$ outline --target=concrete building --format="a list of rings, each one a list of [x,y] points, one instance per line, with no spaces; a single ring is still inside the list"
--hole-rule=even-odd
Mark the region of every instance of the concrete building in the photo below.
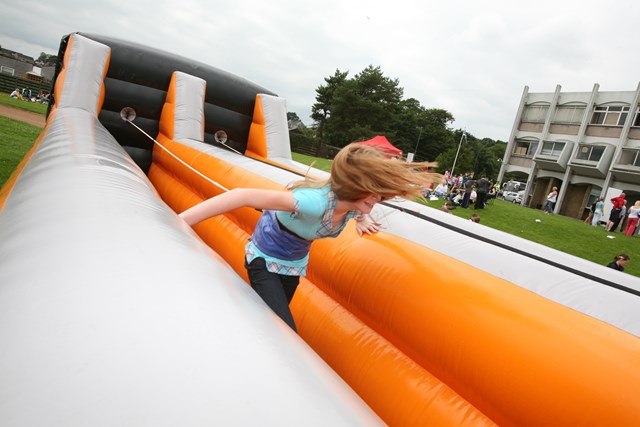
[[[606,197],[609,190],[623,190],[629,206],[640,198],[640,84],[635,91],[613,92],[599,92],[599,85],[595,84],[591,92],[562,92],[559,84],[553,93],[529,93],[529,88],[525,86],[498,178],[501,182],[507,172],[521,181],[527,182],[523,203],[533,208],[542,208],[552,187],[558,187],[559,191],[554,213],[577,218],[586,218],[589,205],[598,197]]]

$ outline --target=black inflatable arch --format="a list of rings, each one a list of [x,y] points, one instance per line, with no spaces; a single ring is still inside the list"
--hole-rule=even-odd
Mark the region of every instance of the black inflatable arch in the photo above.
[[[240,152],[245,152],[250,126],[252,121],[256,95],[260,93],[272,95],[276,94],[244,78],[205,64],[157,49],[131,42],[105,36],[83,33],[78,34],[106,45],[112,49],[109,68],[105,80],[105,100],[99,116],[100,121],[146,173],[150,165],[153,142],[120,117],[120,111],[126,107],[133,107],[136,112],[135,123],[153,137],[158,134],[158,124],[173,71],[179,71],[202,78],[207,82],[205,98],[205,143],[221,146],[214,139],[214,134],[220,130],[224,130],[228,136],[227,145]],[[69,36],[65,36],[60,44],[59,59],[64,56]],[[60,72],[57,68],[54,79],[54,84]]]

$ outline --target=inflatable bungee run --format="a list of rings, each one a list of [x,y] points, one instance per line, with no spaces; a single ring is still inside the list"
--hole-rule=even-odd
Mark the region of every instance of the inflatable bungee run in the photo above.
[[[309,173],[322,178],[323,173],[292,161],[288,136],[285,99],[251,82],[213,67],[127,41],[78,32],[63,38],[46,128],[0,194],[0,424],[4,426],[169,425],[467,426],[640,425],[640,281],[636,278],[406,200],[396,200],[377,205],[372,215],[385,226],[377,235],[359,237],[352,223],[338,238],[315,241],[312,246],[308,276],[303,278],[291,306],[300,335],[290,330],[249,287],[243,263],[244,247],[261,212],[245,207],[190,227],[176,215],[201,201],[236,187],[279,189]]]

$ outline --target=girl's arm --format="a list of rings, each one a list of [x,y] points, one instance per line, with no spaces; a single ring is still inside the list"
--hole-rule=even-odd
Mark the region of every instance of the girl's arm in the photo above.
[[[252,207],[258,209],[278,210],[287,211],[295,211],[295,205],[293,195],[291,191],[283,190],[266,190],[246,188],[237,188],[204,201],[194,206],[179,214],[182,219],[190,225],[196,224],[204,220],[217,215],[223,214],[241,207]]]

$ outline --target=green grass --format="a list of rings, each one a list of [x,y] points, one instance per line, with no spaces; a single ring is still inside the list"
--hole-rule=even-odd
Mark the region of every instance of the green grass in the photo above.
[[[320,158],[318,158],[302,154],[296,153],[292,153],[292,158],[296,161],[305,164],[310,165],[313,163],[313,167],[330,173],[331,164],[331,160]]]
[[[638,236],[629,237],[620,232],[607,233],[602,226],[594,227],[579,220],[559,215],[546,214],[542,211],[525,207],[500,200],[493,200],[485,209],[477,210],[472,208],[465,209],[458,207],[450,211],[454,215],[468,219],[473,213],[477,213],[481,219],[481,224],[576,256],[603,265],[612,261],[614,256],[619,253],[627,253],[633,258],[625,269],[625,273],[640,277],[640,258],[633,255],[640,253],[640,240]],[[430,206],[439,209],[444,204],[443,200],[426,202]]]
[[[640,236],[627,237],[622,232],[608,233],[601,227],[593,227],[584,223],[580,220],[559,215],[547,215],[543,211],[525,207],[500,200],[493,200],[485,209],[480,210],[457,208],[450,212],[454,215],[469,219],[473,213],[477,213],[481,219],[479,226],[485,226],[502,231],[593,262],[598,264],[605,265],[612,261],[615,255],[619,253],[625,253],[631,256],[631,260],[625,268],[625,272],[640,278]],[[312,157],[294,154],[294,159],[302,163],[309,164],[314,160],[321,161],[326,160]],[[426,201],[426,205],[438,209],[444,204],[444,200]],[[325,161],[329,163],[326,171],[330,169],[330,161]]]
[[[2,93],[0,96],[0,104],[33,112],[43,114],[45,114],[48,107],[47,105],[12,98],[6,94]]]
[[[32,146],[42,130],[40,127],[28,124],[4,117],[0,117],[0,189],[19,163]]]

